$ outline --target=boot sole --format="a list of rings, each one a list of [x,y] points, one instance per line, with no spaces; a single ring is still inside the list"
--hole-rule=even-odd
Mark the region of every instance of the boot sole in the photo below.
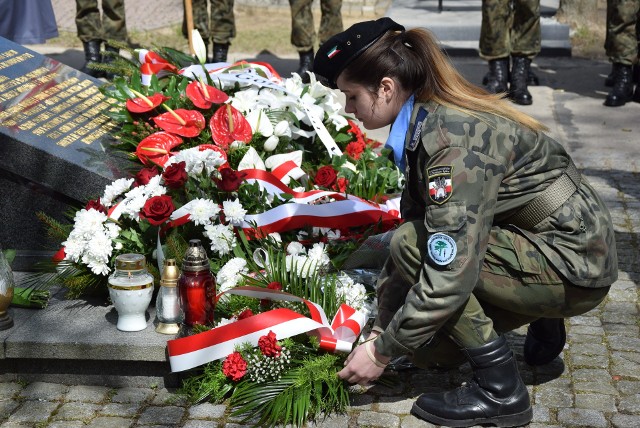
[[[498,416],[490,418],[481,418],[461,420],[454,420],[442,418],[426,412],[415,403],[412,407],[411,412],[414,416],[418,417],[426,421],[437,425],[453,427],[468,427],[477,425],[490,424],[499,427],[516,427],[526,425],[531,422],[533,416],[531,406],[523,412],[511,415]]]

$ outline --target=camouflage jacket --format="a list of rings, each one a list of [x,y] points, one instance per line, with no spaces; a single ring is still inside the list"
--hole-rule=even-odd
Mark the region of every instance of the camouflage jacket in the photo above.
[[[458,249],[455,258],[445,265],[438,265],[426,255],[418,284],[412,287],[403,305],[395,314],[389,325],[376,341],[377,350],[386,355],[406,354],[425,343],[468,298],[478,280],[491,228],[495,226],[516,228],[503,221],[545,189],[561,175],[571,159],[561,144],[541,132],[534,132],[509,120],[488,114],[475,116],[431,102],[415,104],[405,145],[407,183],[401,201],[402,216],[407,220],[423,220],[429,235],[439,233],[450,236]],[[617,261],[613,228],[608,209],[583,176],[579,189],[556,211],[530,230],[520,230],[572,284],[585,287],[605,287],[617,280]],[[424,118],[421,126],[415,126],[416,118]]]

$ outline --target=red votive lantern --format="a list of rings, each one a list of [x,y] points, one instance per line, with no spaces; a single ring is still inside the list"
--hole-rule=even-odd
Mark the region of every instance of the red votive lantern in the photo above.
[[[216,289],[215,280],[210,270],[209,261],[206,252],[199,239],[191,239],[183,260],[182,273],[178,282],[181,304],[184,314],[184,323],[190,326],[197,324],[205,325],[213,323],[214,315],[215,297]]]

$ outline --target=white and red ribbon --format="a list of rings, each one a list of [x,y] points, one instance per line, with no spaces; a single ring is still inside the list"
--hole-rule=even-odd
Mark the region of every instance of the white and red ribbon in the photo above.
[[[276,338],[280,340],[304,333],[317,336],[322,349],[332,352],[350,352],[366,321],[366,315],[344,304],[340,308],[330,324],[327,320],[326,314],[320,306],[310,301],[288,293],[264,288],[247,286],[233,288],[225,293],[262,299],[304,302],[311,314],[310,318],[285,308],[281,308],[262,313],[195,335],[168,341],[167,344],[170,364],[172,372],[182,371],[226,357],[233,352],[237,346],[248,343],[256,347],[260,338],[272,331],[276,334]]]
[[[139,63],[141,63],[140,67],[141,79],[143,85],[148,86],[151,84],[151,79],[153,75],[157,75],[160,77],[165,74],[174,73],[178,71],[176,67],[156,53],[145,49],[137,50]]]

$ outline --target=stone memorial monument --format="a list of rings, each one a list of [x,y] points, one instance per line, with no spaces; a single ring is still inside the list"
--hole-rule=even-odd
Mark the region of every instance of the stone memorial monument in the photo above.
[[[99,197],[107,184],[116,179],[126,176],[128,161],[125,156],[109,149],[115,142],[113,136],[116,126],[105,113],[109,106],[99,89],[103,82],[12,42],[0,37],[0,224],[0,243],[2,248],[18,250],[13,269],[29,269],[35,261],[41,260],[57,250],[60,243],[47,241],[43,224],[36,218],[36,213],[41,211],[61,221],[66,221],[63,214],[71,207],[83,207],[89,199]]]

